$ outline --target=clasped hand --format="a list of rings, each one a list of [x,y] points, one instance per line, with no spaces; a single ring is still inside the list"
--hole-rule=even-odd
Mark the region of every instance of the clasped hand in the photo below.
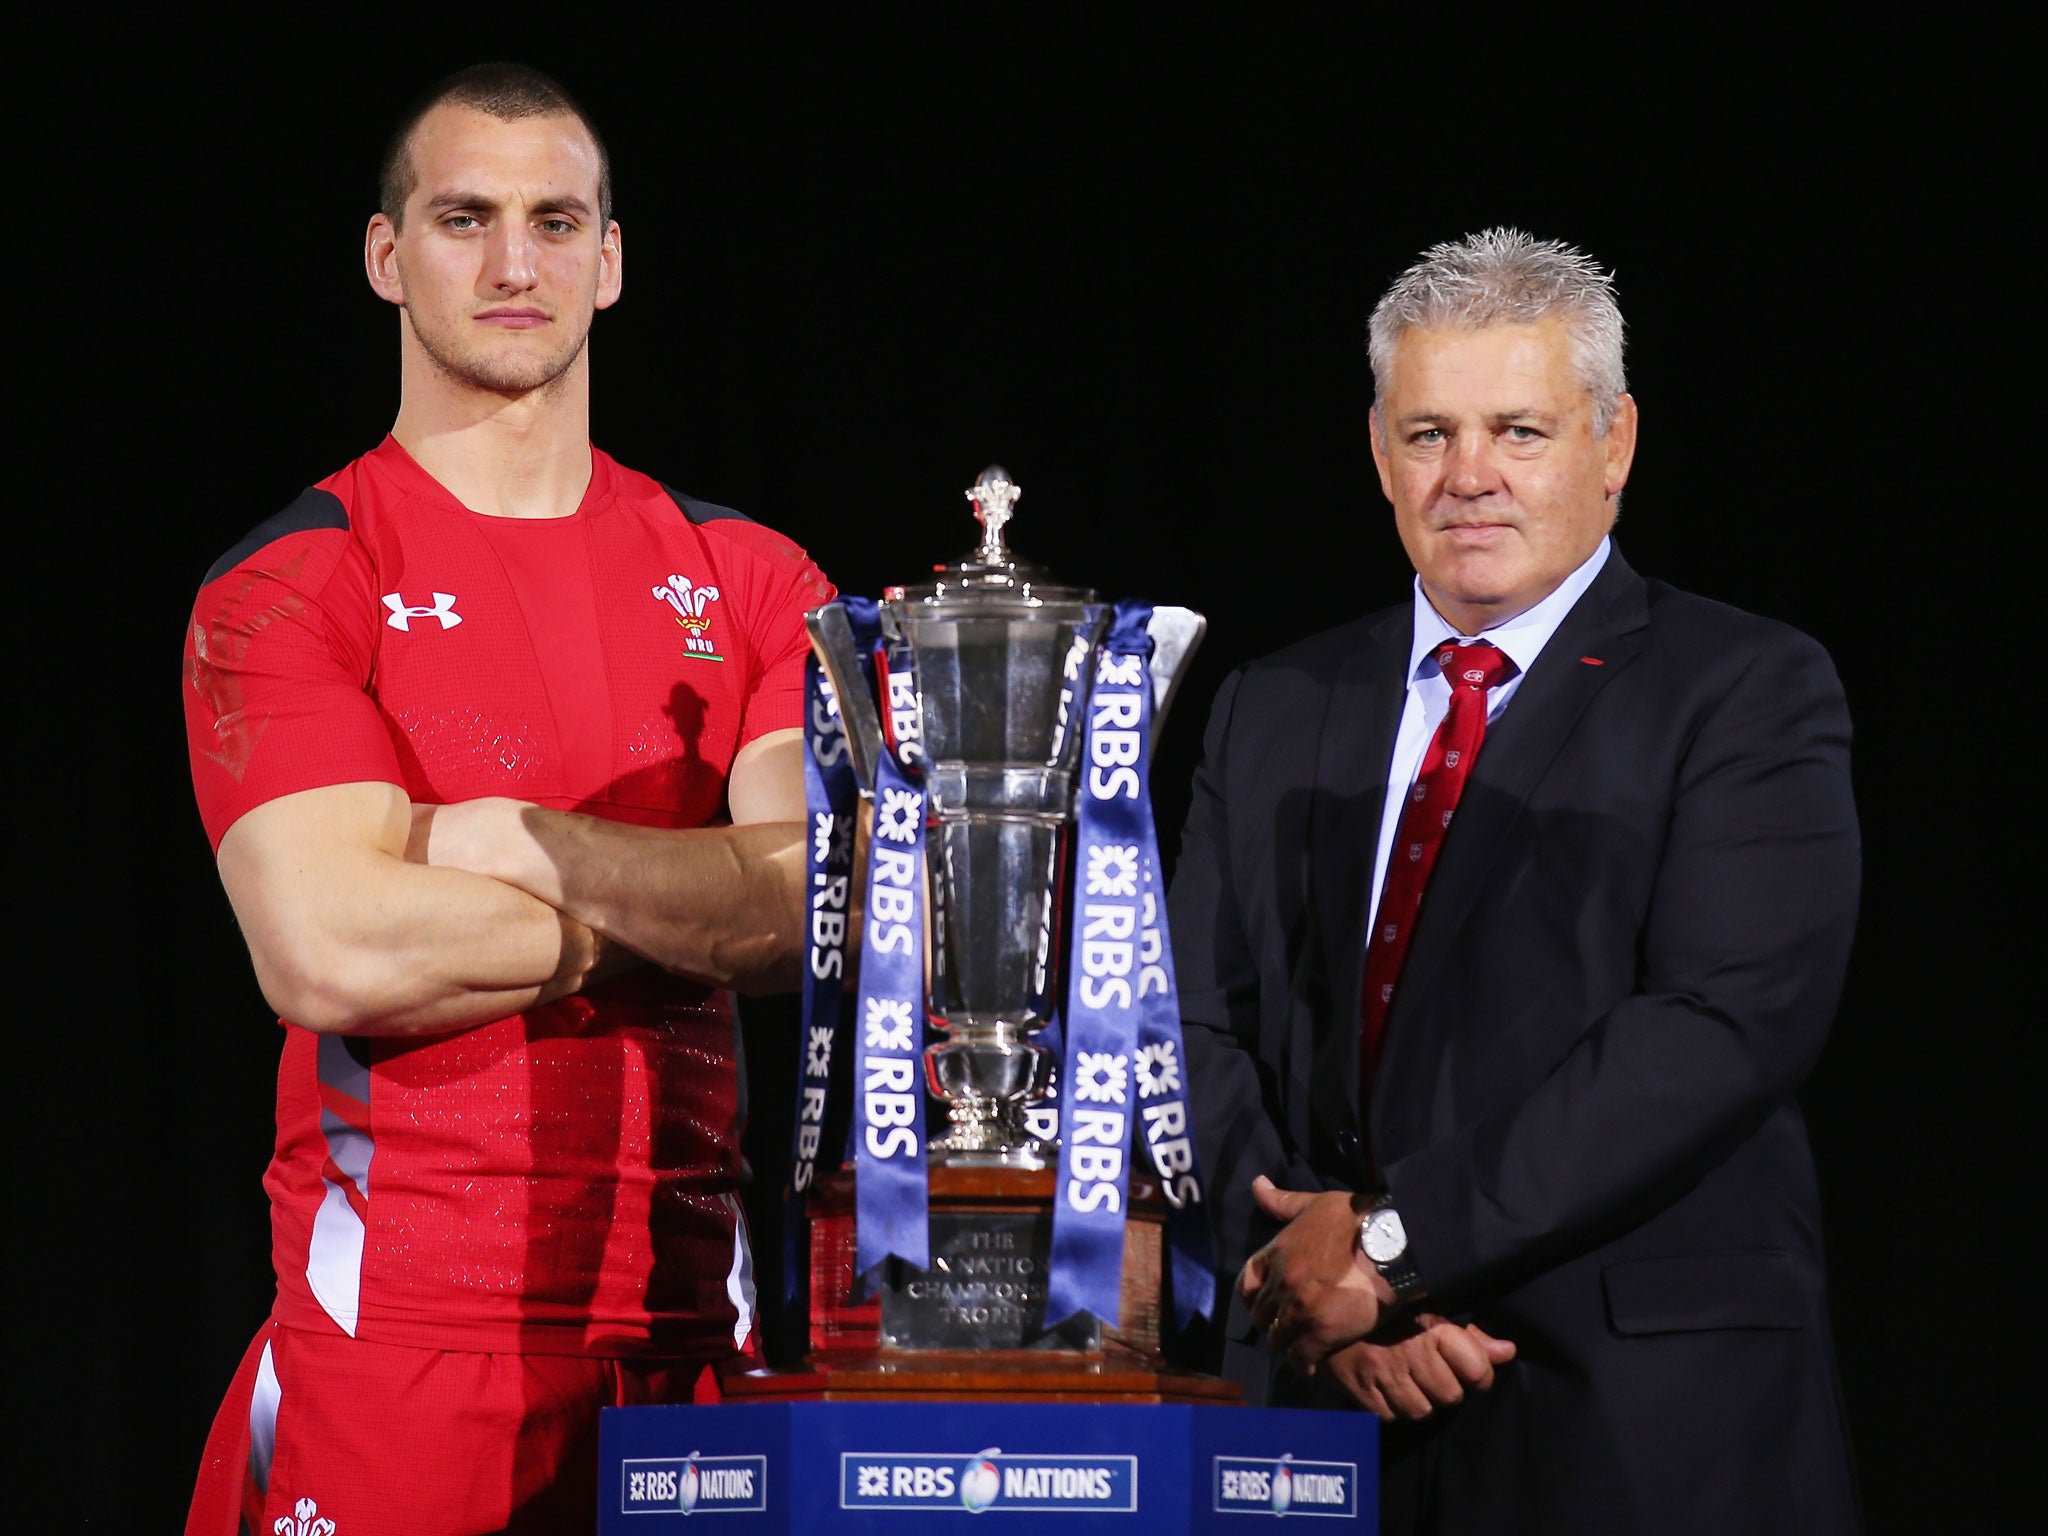
[[[1270,1347],[1286,1355],[1292,1368],[1305,1379],[1321,1373],[1384,1420],[1426,1417],[1437,1408],[1460,1402],[1467,1389],[1484,1390],[1493,1384],[1495,1366],[1513,1359],[1516,1347],[1470,1324],[1460,1325],[1431,1313],[1397,1316],[1393,1291],[1357,1249],[1357,1235],[1366,1200],[1347,1191],[1282,1191],[1261,1175],[1252,1190],[1264,1212],[1285,1224],[1274,1239],[1249,1258],[1237,1283]]]
[[[1321,1364],[1319,1373],[1383,1421],[1418,1420],[1463,1401],[1467,1391],[1484,1391],[1494,1386],[1495,1368],[1515,1358],[1516,1346],[1469,1323],[1461,1325],[1431,1312],[1416,1312],[1384,1325],[1374,1334],[1331,1353]]]
[[[1253,1182],[1253,1193],[1264,1213],[1286,1224],[1273,1240],[1251,1256],[1240,1275],[1237,1288],[1250,1305],[1253,1322],[1267,1334],[1269,1346],[1285,1354],[1299,1375],[1312,1376],[1318,1363],[1334,1349],[1367,1335],[1378,1325],[1381,1309],[1395,1300],[1389,1286],[1355,1250],[1362,1198],[1345,1191],[1315,1193],[1281,1190],[1262,1175]]]

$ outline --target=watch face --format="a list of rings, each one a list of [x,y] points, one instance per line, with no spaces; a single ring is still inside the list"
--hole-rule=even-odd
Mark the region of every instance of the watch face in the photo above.
[[[1367,1257],[1377,1264],[1388,1263],[1400,1257],[1406,1249],[1405,1230],[1398,1213],[1390,1208],[1373,1214],[1365,1227],[1363,1244]]]

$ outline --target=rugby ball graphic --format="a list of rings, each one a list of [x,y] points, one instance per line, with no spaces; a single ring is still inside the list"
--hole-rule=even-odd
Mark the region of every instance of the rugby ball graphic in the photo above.
[[[698,1499],[700,1490],[700,1474],[693,1454],[691,1459],[687,1462],[680,1479],[679,1508],[686,1514],[693,1511]]]
[[[1284,1460],[1276,1469],[1271,1481],[1271,1509],[1277,1515],[1284,1514],[1291,1505],[1292,1480],[1290,1471]]]
[[[960,1478],[961,1503],[971,1513],[981,1513],[993,1503],[1000,1489],[1000,1476],[994,1458],[1000,1454],[999,1448],[990,1448],[978,1453],[964,1465]]]

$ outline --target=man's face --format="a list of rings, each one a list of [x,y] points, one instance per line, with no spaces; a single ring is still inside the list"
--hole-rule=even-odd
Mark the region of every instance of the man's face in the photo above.
[[[444,376],[472,388],[516,396],[547,386],[564,376],[582,355],[595,311],[613,304],[620,290],[621,260],[618,227],[599,218],[599,151],[588,133],[573,115],[551,115],[508,121],[446,102],[423,117],[410,139],[410,158],[417,178],[399,230],[381,213],[371,220],[366,256],[373,288],[405,310],[411,339]]]
[[[1595,437],[1592,401],[1573,371],[1566,322],[1551,317],[1533,324],[1464,329],[1409,329],[1396,344],[1379,426],[1371,445],[1384,492],[1394,507],[1398,531],[1427,596],[1441,614],[1465,634],[1504,622],[1546,598],[1595,549],[1614,521],[1613,498],[1626,482],[1635,442],[1635,403],[1625,395],[1605,437]]]

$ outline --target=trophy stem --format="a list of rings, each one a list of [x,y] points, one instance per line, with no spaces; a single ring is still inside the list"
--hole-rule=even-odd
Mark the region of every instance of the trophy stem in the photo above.
[[[1026,1109],[1044,1097],[1055,1066],[1051,1052],[1029,1039],[1026,1030],[1013,1023],[948,1025],[948,1040],[927,1049],[925,1060],[928,1087],[945,1103],[948,1126],[927,1145],[932,1157],[939,1163],[1026,1168],[1048,1168],[1057,1161],[1058,1147],[1033,1135],[1026,1124]]]
[[[987,1099],[947,1100],[948,1129],[928,1144],[933,1160],[948,1165],[1013,1167],[1035,1169],[1052,1167],[1057,1159],[1057,1146],[1029,1135],[1020,1106]]]

